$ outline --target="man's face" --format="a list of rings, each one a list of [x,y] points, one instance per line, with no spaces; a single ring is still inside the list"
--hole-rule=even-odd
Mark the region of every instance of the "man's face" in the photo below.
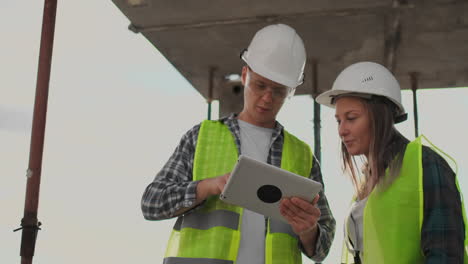
[[[240,119],[255,125],[263,127],[274,127],[277,114],[282,106],[289,92],[289,88],[285,86],[270,80],[254,72],[249,67],[243,66],[241,79],[244,86],[244,106],[243,110],[239,116]]]

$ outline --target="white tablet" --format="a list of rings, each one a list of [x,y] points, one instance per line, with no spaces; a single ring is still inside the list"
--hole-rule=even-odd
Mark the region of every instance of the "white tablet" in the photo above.
[[[295,196],[311,202],[322,188],[321,183],[315,181],[282,169],[266,163],[261,162],[243,155],[240,155],[228,181],[225,186],[223,191],[220,195],[220,199],[228,203],[240,206],[264,215],[270,217],[286,221],[282,216],[279,210],[279,203],[282,198]]]

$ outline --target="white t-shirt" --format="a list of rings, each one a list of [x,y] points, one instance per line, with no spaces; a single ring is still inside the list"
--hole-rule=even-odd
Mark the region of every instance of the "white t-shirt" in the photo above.
[[[239,264],[265,264],[265,238],[266,232],[265,217],[255,212],[245,209],[244,210],[241,226],[241,235],[239,251],[236,263]],[[238,119],[240,130],[241,153],[252,158],[263,162],[267,161],[271,144],[273,129],[256,126]]]
[[[363,246],[363,215],[365,206],[367,202],[368,196],[364,199],[355,201],[351,206],[351,210],[346,222],[348,233],[344,235],[351,241],[352,245],[350,249],[353,254],[357,251],[359,251],[362,260]]]

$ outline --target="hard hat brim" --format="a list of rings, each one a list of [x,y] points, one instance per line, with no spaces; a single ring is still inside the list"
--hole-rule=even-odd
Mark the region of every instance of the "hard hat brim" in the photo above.
[[[273,72],[269,69],[263,65],[255,63],[256,62],[250,61],[249,62],[248,54],[244,54],[247,52],[243,52],[245,53],[241,55],[241,59],[256,73],[262,76],[263,77],[292,89],[294,89],[299,86],[303,83],[303,80],[296,82],[291,81],[291,80],[284,76],[282,76],[278,73],[277,72]]]
[[[355,94],[353,95],[360,94],[356,92],[352,92],[348,90],[330,90],[323,93],[316,97],[316,102],[323,105],[327,106],[331,108],[335,108],[335,104],[333,102],[333,98],[337,97],[337,96],[349,94]],[[392,99],[387,97],[390,100],[398,107],[399,111],[398,115],[404,115],[405,113],[403,106],[398,102]],[[375,93],[377,94],[369,93],[363,93],[363,95],[367,94],[368,95],[373,95],[382,96],[382,95]]]
[[[327,106],[331,108],[335,108],[335,106],[333,102],[333,98],[337,96],[346,94],[350,94],[351,92],[347,90],[331,90],[324,92],[316,97],[317,104],[318,103]]]

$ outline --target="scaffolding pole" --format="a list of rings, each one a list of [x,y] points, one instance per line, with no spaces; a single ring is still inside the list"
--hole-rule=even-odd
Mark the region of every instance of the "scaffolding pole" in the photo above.
[[[208,109],[207,118],[209,120],[211,120],[212,106],[213,97],[214,81],[214,73],[216,69],[216,67],[210,67],[209,72],[209,81],[207,101],[208,105]]]
[[[321,105],[314,100],[314,139],[315,141],[314,154],[318,161],[321,162],[321,112]]]
[[[314,150],[314,154],[318,161],[321,162],[321,117],[320,119],[321,111],[321,106],[314,99]],[[313,93],[317,94],[318,90],[318,68],[317,64],[318,64],[316,60],[313,60],[311,65],[312,67],[312,87]]]
[[[417,99],[418,79],[419,75],[417,72],[413,72],[411,73],[410,74],[411,84],[411,88],[413,96],[413,100],[414,116],[415,137],[416,138],[417,138],[419,134],[418,123],[418,110]]]
[[[21,221],[21,226],[18,230],[22,230],[22,234],[20,254],[22,264],[31,264],[33,259],[37,235],[39,228],[41,224],[37,218],[40,184],[46,120],[48,94],[53,45],[57,4],[57,0],[45,0],[44,5],[41,39],[36,89],[32,126],[29,163],[27,174],[27,180],[24,215]]]
[[[313,121],[314,125],[314,155],[319,164],[321,163],[321,105],[314,100],[314,117]],[[317,96],[319,91],[318,88],[318,61],[315,59],[313,59],[311,65],[312,90],[313,97]],[[322,181],[323,183],[323,179],[319,179]],[[317,264],[321,264],[318,261]]]

